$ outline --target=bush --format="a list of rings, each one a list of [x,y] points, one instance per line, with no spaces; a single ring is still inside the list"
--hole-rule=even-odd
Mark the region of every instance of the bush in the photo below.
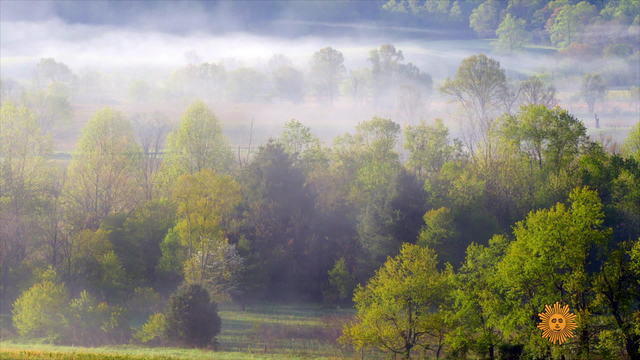
[[[27,290],[17,299],[13,305],[13,323],[18,332],[21,336],[38,337],[45,337],[52,341],[58,340],[65,327],[66,323],[64,312],[67,302],[68,295],[64,284],[58,283],[51,279],[46,279],[37,283]]]
[[[159,344],[161,341],[166,330],[166,319],[163,313],[157,313],[150,316],[146,323],[142,325],[142,327],[138,329],[134,335],[134,338],[138,341],[142,343],[149,344]]]
[[[190,346],[201,347],[215,343],[215,337],[220,331],[221,320],[217,312],[217,304],[211,300],[207,291],[199,285],[193,284],[183,286],[180,288],[171,296],[166,316],[166,335],[169,340],[177,342],[181,344]]]

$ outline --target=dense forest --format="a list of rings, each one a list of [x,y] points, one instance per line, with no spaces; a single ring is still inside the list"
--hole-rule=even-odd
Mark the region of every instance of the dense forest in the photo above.
[[[20,21],[3,18],[2,48],[16,55],[2,56],[0,88],[0,332],[2,339],[32,339],[59,344],[90,346],[132,343],[153,346],[215,347],[222,327],[218,306],[232,303],[244,309],[255,304],[309,302],[329,308],[354,309],[336,341],[353,357],[375,348],[374,356],[467,359],[640,359],[640,2],[636,0],[587,1],[497,0],[391,0],[374,2],[267,2],[241,14],[250,20],[264,6],[261,25],[278,17],[285,8],[304,21],[318,20],[303,31],[318,32],[324,20],[376,22],[383,29],[403,24],[414,40],[423,28],[448,30],[443,38],[466,51],[452,55],[452,70],[421,59],[420,44],[391,38],[363,51],[323,45],[303,53],[270,52],[255,59],[202,57],[202,51],[185,51],[181,65],[124,66],[97,62],[94,69],[74,58],[42,56],[22,63],[10,25],[22,26]],[[538,314],[554,302],[566,303],[577,316],[576,336],[562,346],[541,338]],[[227,3],[234,12],[246,3]]]

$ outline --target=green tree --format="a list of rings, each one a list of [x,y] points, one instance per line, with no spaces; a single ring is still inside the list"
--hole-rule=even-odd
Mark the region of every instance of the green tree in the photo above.
[[[551,17],[547,22],[547,30],[550,35],[550,39],[553,44],[559,47],[564,48],[580,40],[578,36],[583,33],[586,27],[594,18],[596,14],[596,7],[586,1],[582,1],[574,5],[568,4],[558,7]]]
[[[623,154],[628,158],[633,158],[640,164],[640,121],[632,127],[623,144],[622,149]]]
[[[550,109],[543,105],[528,105],[522,107],[519,113],[514,116],[505,116],[502,120],[500,133],[505,139],[514,143],[520,151],[525,152],[532,161],[538,165],[539,169],[545,168],[549,172],[558,172],[566,168],[579,154],[582,149],[588,142],[585,127],[581,122],[567,111],[558,107]]]
[[[355,279],[347,267],[346,261],[344,257],[340,257],[335,263],[332,269],[328,272],[329,284],[334,292],[339,302],[343,302],[351,297],[355,283]]]
[[[485,37],[490,37],[494,36],[499,23],[499,5],[497,1],[493,0],[486,0],[475,9],[474,9],[469,18],[469,26],[479,35]]]
[[[416,126],[407,126],[404,131],[405,135],[404,148],[409,151],[409,157],[407,161],[407,167],[412,170],[421,178],[428,177],[432,177],[439,173],[445,163],[453,159],[456,153],[460,151],[457,143],[451,144],[448,130],[444,125],[441,119],[436,119],[434,124],[430,126],[423,122]]]
[[[640,313],[638,302],[640,295],[640,252],[640,238],[639,240],[620,243],[618,247],[609,253],[600,273],[596,275],[595,284],[597,295],[596,301],[606,307],[610,314],[614,328],[621,332],[623,346],[630,359],[640,359],[640,334],[638,330],[640,321],[637,317]]]
[[[179,127],[168,135],[167,142],[166,156],[159,174],[161,184],[167,186],[165,190],[169,189],[175,180],[185,174],[192,174],[205,169],[210,169],[220,173],[229,169],[232,161],[232,154],[228,146],[228,142],[222,131],[219,121],[207,106],[203,102],[199,101],[189,106],[182,116]]]
[[[499,49],[506,50],[510,52],[523,48],[526,43],[529,39],[529,34],[526,29],[526,21],[515,17],[508,13],[503,19],[496,31],[498,38],[497,45]]]
[[[165,313],[166,321],[165,334],[168,339],[184,345],[199,347],[204,347],[208,345],[215,344],[215,337],[220,331],[221,322],[218,312],[216,303],[210,300],[208,292],[202,287],[198,285],[193,284],[180,287],[170,298],[166,314]]]
[[[446,339],[452,354],[462,356],[470,352],[478,354],[481,358],[496,359],[498,346],[505,340],[501,328],[503,327],[501,323],[502,317],[508,309],[504,300],[502,300],[503,294],[497,285],[500,281],[499,277],[495,275],[499,261],[504,255],[509,242],[505,236],[495,235],[490,240],[487,247],[473,242],[467,249],[465,260],[454,278],[452,304],[447,324],[452,328]]]
[[[64,333],[66,321],[64,314],[68,299],[66,287],[61,283],[57,282],[55,272],[51,270],[45,274],[43,279],[24,292],[13,304],[13,322],[15,327],[21,336],[38,337],[46,337],[52,340],[59,340]]]
[[[594,335],[593,303],[594,295],[593,286],[594,274],[589,271],[592,259],[600,253],[604,245],[611,235],[611,230],[603,226],[604,216],[602,203],[596,192],[587,188],[577,188],[569,195],[569,205],[559,203],[549,209],[533,211],[522,221],[517,223],[514,229],[515,240],[509,244],[506,254],[497,266],[497,273],[500,277],[502,287],[507,293],[506,300],[513,305],[505,316],[505,323],[510,324],[502,329],[510,336],[514,336],[525,344],[525,351],[534,356],[549,356],[552,349],[549,344],[540,341],[539,332],[536,328],[537,316],[543,309],[545,304],[550,304],[559,301],[569,305],[579,317],[578,335],[575,347],[552,350],[586,356],[592,350],[590,338]]]
[[[455,257],[455,252],[461,250],[455,243],[458,237],[458,233],[455,228],[455,219],[450,208],[441,207],[441,208],[430,210],[424,214],[424,225],[420,232],[417,240],[417,244],[434,249],[438,254],[442,261],[452,261]]]
[[[345,326],[342,341],[353,344],[357,349],[369,346],[376,347],[383,351],[401,355],[408,360],[413,350],[419,348],[432,351],[438,357],[442,349],[441,345],[443,321],[438,310],[446,300],[449,290],[450,270],[437,271],[437,256],[433,250],[410,244],[404,244],[398,256],[389,258],[365,286],[358,286],[353,297],[357,312],[355,321]]]
[[[235,251],[235,247],[228,245],[226,224],[228,224],[233,213],[241,200],[240,187],[230,176],[217,174],[210,170],[205,169],[192,175],[187,174],[180,177],[173,192],[174,200],[177,205],[177,219],[175,230],[179,236],[181,245],[186,248],[188,261],[184,263],[185,278],[188,282],[197,283],[207,288],[215,295],[224,295],[240,265],[240,261]]]
[[[0,108],[0,247],[0,305],[0,311],[8,311],[11,304],[18,294],[17,290],[22,271],[18,271],[27,256],[33,256],[36,247],[33,240],[47,238],[46,246],[39,247],[44,254],[46,260],[56,266],[59,259],[59,244],[40,230],[44,227],[44,220],[49,218],[48,205],[52,203],[53,186],[50,180],[51,168],[46,158],[51,152],[51,137],[42,133],[32,112],[25,107],[18,106],[10,102],[3,102]]]
[[[311,79],[316,95],[332,103],[338,95],[338,87],[343,75],[345,71],[344,62],[344,57],[341,52],[330,47],[326,47],[314,53],[310,63]]]
[[[131,210],[139,200],[139,162],[140,148],[136,143],[131,125],[120,113],[109,108],[105,108],[97,113],[86,125],[75,149],[68,171],[68,179],[65,185],[65,202],[68,221],[77,229],[91,228],[95,230],[106,216]]]

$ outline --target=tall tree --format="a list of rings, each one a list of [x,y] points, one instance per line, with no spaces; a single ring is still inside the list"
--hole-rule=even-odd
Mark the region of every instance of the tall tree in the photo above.
[[[218,119],[203,102],[197,101],[189,106],[183,115],[178,128],[169,134],[167,140],[166,155],[159,174],[159,181],[166,189],[171,187],[173,181],[183,174],[192,174],[205,169],[209,169],[219,172],[227,171],[232,162],[232,154],[228,146],[227,140],[223,133]]]
[[[586,74],[582,80],[581,91],[581,95],[587,104],[589,112],[593,114],[595,110],[596,103],[604,98],[606,91],[606,86],[604,81],[599,74]]]
[[[511,14],[507,14],[503,19],[496,31],[498,38],[497,45],[499,49],[506,50],[510,52],[523,48],[529,38],[529,35],[525,28],[526,22],[524,19],[520,19],[513,16]]]
[[[556,8],[554,12],[547,22],[546,28],[550,35],[550,39],[553,44],[559,47],[564,48],[575,42],[580,42],[579,35],[583,33],[586,26],[593,20],[596,13],[596,7],[585,0],[574,5],[567,3],[566,5]]]
[[[453,97],[465,110],[469,118],[466,125],[465,134],[467,145],[473,151],[475,143],[479,141],[484,145],[485,151],[490,151],[491,147],[488,141],[488,133],[491,127],[493,118],[499,110],[501,99],[505,92],[506,82],[506,76],[498,61],[481,54],[472,56],[463,60],[453,79],[447,79],[441,88],[442,92]]]
[[[526,219],[516,224],[514,231],[515,239],[509,246],[504,257],[499,263],[497,272],[501,278],[503,287],[508,292],[507,301],[511,301],[516,307],[511,309],[506,316],[509,324],[508,331],[524,342],[526,352],[540,356],[551,353],[549,344],[542,343],[535,325],[537,314],[541,312],[545,305],[560,301],[571,306],[580,318],[576,345],[561,351],[586,356],[593,350],[591,341],[594,331],[592,318],[594,294],[593,287],[594,274],[590,269],[611,234],[611,230],[603,226],[604,218],[603,205],[596,192],[587,188],[577,188],[569,195],[569,204],[558,203],[551,208],[531,212]]]
[[[49,166],[46,157],[50,152],[51,140],[49,136],[42,134],[34,115],[29,109],[5,101],[0,108],[0,268],[0,311],[6,311],[16,293],[12,290],[17,289],[18,269],[27,255],[34,251],[27,246],[38,237],[38,229],[43,225],[40,220],[46,216],[48,199],[47,191],[51,184],[48,180]]]
[[[332,103],[338,95],[338,86],[345,71],[344,62],[344,57],[341,52],[330,47],[326,47],[314,53],[311,59],[310,67],[312,82],[316,95]]]
[[[68,171],[68,179],[65,190],[65,200],[69,222],[77,229],[89,228],[96,229],[104,217],[112,214],[131,210],[139,199],[139,169],[140,149],[135,141],[135,137],[131,125],[120,113],[109,108],[105,108],[97,113],[86,125],[77,146]]]
[[[404,244],[399,255],[389,258],[364,287],[359,285],[354,294],[354,301],[357,312],[355,320],[344,328],[343,341],[353,344],[357,349],[372,346],[389,353],[402,355],[406,359],[410,359],[413,350],[421,348],[426,351],[431,351],[438,358],[442,351],[445,328],[444,320],[438,311],[447,298],[449,292],[450,268],[440,272],[437,268],[437,256],[433,250],[410,244]]]
[[[493,0],[486,0],[475,9],[474,9],[469,18],[469,26],[479,35],[485,37],[490,37],[494,36],[499,23],[499,5],[497,1]]]

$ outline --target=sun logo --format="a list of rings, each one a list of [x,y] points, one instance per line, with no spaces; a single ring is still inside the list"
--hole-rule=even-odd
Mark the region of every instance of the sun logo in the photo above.
[[[541,322],[536,326],[543,331],[542,336],[555,344],[562,344],[574,336],[573,331],[577,326],[575,321],[576,315],[569,312],[569,305],[561,306],[557,301],[553,306],[545,305],[545,312],[539,314]]]

